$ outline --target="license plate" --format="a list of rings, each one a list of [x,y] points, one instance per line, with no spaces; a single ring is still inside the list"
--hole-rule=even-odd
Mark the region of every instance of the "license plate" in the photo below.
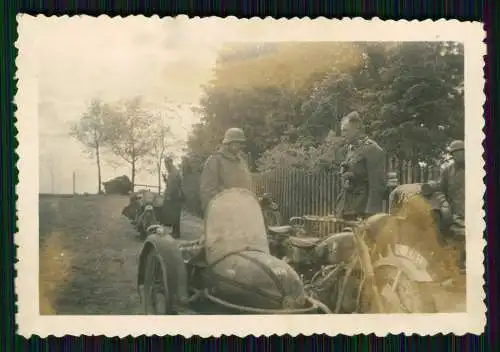
[[[416,250],[412,248],[405,245],[401,245],[397,244],[395,246],[394,255],[404,257],[414,262],[418,267],[422,267],[422,268],[427,266],[427,260]]]

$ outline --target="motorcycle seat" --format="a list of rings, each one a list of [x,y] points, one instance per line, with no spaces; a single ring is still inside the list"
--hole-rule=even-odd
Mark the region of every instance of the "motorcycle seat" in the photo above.
[[[275,234],[287,234],[291,232],[292,230],[292,226],[288,225],[283,225],[285,226],[269,226],[268,229],[269,232]]]
[[[321,238],[313,237],[291,237],[289,238],[291,245],[292,245],[296,247],[303,248],[312,248],[316,246],[320,241],[321,243]]]

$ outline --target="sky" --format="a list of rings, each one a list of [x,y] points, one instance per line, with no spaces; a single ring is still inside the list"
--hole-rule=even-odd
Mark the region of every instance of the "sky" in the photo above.
[[[192,125],[200,119],[194,115],[190,107],[198,103],[202,90],[201,86],[211,78],[218,49],[223,41],[212,40],[209,25],[203,33],[192,31],[186,21],[134,19],[127,21],[93,20],[89,18],[82,20],[73,18],[64,20],[48,20],[37,26],[36,36],[38,52],[36,56],[39,61],[39,99],[38,104],[39,122],[40,192],[71,193],[73,188],[72,177],[75,172],[75,191],[95,193],[97,189],[97,177],[95,160],[86,156],[80,143],[74,140],[68,135],[70,123],[78,120],[84,112],[89,101],[95,97],[111,102],[140,95],[155,109],[161,111],[167,101],[178,106],[179,115],[172,127],[181,141],[185,141]],[[109,155],[104,158],[102,175],[103,181],[129,172],[128,166],[116,167],[116,159]],[[138,173],[136,182],[155,185],[157,177],[145,171]]]
[[[154,109],[160,111],[167,101],[180,107],[178,123],[172,126],[180,141],[185,142],[193,124],[199,121],[199,117],[193,114],[191,107],[200,101],[203,86],[211,80],[219,50],[228,43],[280,41],[311,34],[304,30],[304,24],[281,22],[280,27],[283,31],[276,31],[276,21],[227,21],[216,18],[188,19],[186,15],[173,18],[146,17],[140,16],[120,18],[78,16],[50,17],[39,16],[27,24],[23,32],[29,38],[31,58],[38,61],[39,175],[39,193],[71,193],[73,189],[73,173],[75,173],[75,191],[93,193],[97,192],[97,176],[95,160],[88,157],[80,143],[72,139],[68,134],[70,125],[81,117],[91,99],[96,98],[109,102],[130,98],[139,95]],[[127,165],[116,167],[116,159],[109,155],[104,157],[102,172],[103,181],[125,174],[130,175]],[[139,171],[136,177],[136,183],[157,185],[157,176],[145,171]],[[318,34],[325,33],[320,25],[316,30]],[[314,30],[314,26],[306,25],[308,31]]]
[[[96,98],[109,102],[130,98],[140,95],[156,110],[162,111],[167,101],[179,106],[180,117],[172,127],[181,141],[185,141],[193,124],[200,120],[189,108],[198,104],[202,94],[202,86],[208,83],[212,76],[219,50],[227,43],[291,41],[421,40],[429,38],[442,40],[459,32],[450,29],[443,32],[443,24],[428,25],[429,33],[416,30],[417,23],[379,23],[372,26],[369,21],[353,21],[349,24],[338,21],[270,20],[237,20],[233,18],[221,19],[216,17],[189,20],[186,16],[167,18],[137,16],[124,18],[77,16],[50,17],[38,16],[24,23],[23,34],[25,38],[23,49],[37,67],[39,139],[39,192],[72,193],[73,172],[75,176],[77,193],[95,193],[97,189],[97,175],[95,161],[86,155],[81,144],[69,137],[70,123],[78,121],[90,100]],[[105,156],[101,175],[104,181],[131,172],[127,166],[116,167],[116,161]],[[137,183],[156,185],[157,176],[143,171],[137,174]]]

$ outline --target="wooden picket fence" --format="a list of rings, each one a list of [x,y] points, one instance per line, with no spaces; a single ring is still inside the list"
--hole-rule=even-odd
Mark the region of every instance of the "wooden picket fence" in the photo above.
[[[326,172],[310,173],[303,171],[282,168],[262,173],[253,173],[253,190],[257,195],[261,195],[265,192],[271,193],[275,201],[279,203],[281,215],[284,221],[294,216],[311,215],[325,216],[334,213],[337,198],[340,191],[340,178],[338,172]],[[400,163],[390,158],[387,162],[387,171],[395,171],[401,184],[425,182],[438,179],[439,174],[439,166],[427,166],[413,165],[409,162]],[[315,224],[323,228],[322,233],[333,230],[329,224]]]
[[[135,183],[133,187],[134,192],[138,190],[147,190],[157,192],[159,195],[161,192],[161,187],[160,187],[157,185],[143,184]]]
[[[340,190],[340,179],[337,173],[332,171],[313,173],[285,168],[281,168],[266,172],[253,174],[253,190],[257,195],[261,195],[265,192],[271,193],[275,201],[279,202],[282,219],[286,222],[291,216],[314,215],[328,215],[334,212],[336,200]],[[421,182],[426,182],[430,180],[436,180],[439,174],[439,166],[428,166],[414,165],[410,162],[399,162],[394,158],[389,158],[386,162],[386,168],[388,172],[393,171],[398,175],[399,183],[403,184]],[[188,211],[198,216],[202,215],[199,199],[199,172],[185,173],[183,180],[183,185],[186,198],[185,206]]]

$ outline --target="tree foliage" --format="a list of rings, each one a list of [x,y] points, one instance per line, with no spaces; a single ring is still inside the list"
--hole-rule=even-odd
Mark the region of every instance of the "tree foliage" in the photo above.
[[[359,111],[364,120],[367,133],[386,149],[389,154],[411,161],[431,161],[439,157],[446,143],[455,138],[463,138],[464,114],[463,89],[463,46],[458,43],[437,42],[359,43],[289,43],[249,44],[228,47],[221,53],[212,82],[206,87],[200,110],[201,122],[195,128],[188,142],[188,160],[191,165],[202,165],[205,158],[215,149],[227,127],[242,127],[248,138],[248,151],[257,169],[266,170],[281,166],[312,170],[336,167],[343,154],[342,141],[339,137],[339,122],[341,117],[353,110]]]
[[[168,156],[172,148],[179,142],[172,131],[170,124],[169,123],[173,120],[172,109],[166,113],[170,116],[166,117],[161,114],[156,118],[154,123],[151,127],[151,136],[150,134],[151,142],[150,149],[146,156],[145,160],[151,172],[156,174],[158,182],[158,189],[161,189],[162,167],[165,157]]]
[[[112,153],[131,166],[131,182],[135,184],[135,176],[139,162],[144,160],[147,155],[151,153],[155,136],[153,132],[152,126],[156,126],[156,117],[144,108],[141,97],[137,97],[113,106],[108,106],[106,110],[106,126],[105,130],[107,142]]]

